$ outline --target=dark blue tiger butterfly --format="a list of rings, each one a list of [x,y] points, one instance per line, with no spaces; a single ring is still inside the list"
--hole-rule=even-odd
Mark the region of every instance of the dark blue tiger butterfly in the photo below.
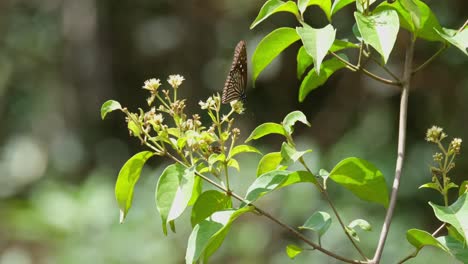
[[[235,100],[239,100],[246,101],[246,93],[245,93],[247,81],[247,61],[246,42],[242,40],[237,44],[235,50],[232,65],[226,80],[225,83],[222,96],[222,103],[225,104],[231,101]]]

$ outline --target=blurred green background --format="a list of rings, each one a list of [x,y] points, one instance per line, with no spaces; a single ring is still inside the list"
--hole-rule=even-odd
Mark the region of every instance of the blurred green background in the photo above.
[[[100,121],[100,106],[106,99],[114,99],[134,110],[139,106],[145,106],[146,91],[141,89],[144,80],[154,77],[165,80],[169,74],[182,74],[186,79],[180,91],[181,96],[190,98],[188,112],[199,112],[198,102],[221,90],[230,65],[234,46],[241,39],[247,40],[249,57],[261,38],[278,26],[296,26],[290,14],[277,14],[250,32],[249,26],[265,1],[243,0],[130,1],[92,0],[1,0],[0,5],[0,199],[0,264],[73,263],[183,263],[189,231],[187,211],[177,223],[177,233],[164,238],[154,202],[154,191],[157,180],[168,161],[154,158],[145,168],[136,189],[133,206],[124,224],[118,224],[118,209],[113,192],[116,175],[125,161],[142,148],[136,140],[129,138],[122,115],[114,112],[104,121]],[[300,44],[296,43],[285,51],[260,77],[254,89],[249,82],[247,112],[237,120],[244,140],[255,126],[268,121],[280,122],[288,112],[298,109],[307,114],[312,127],[298,126],[295,135],[300,147],[315,150],[306,158],[316,172],[323,167],[329,170],[344,157],[357,156],[375,163],[384,173],[390,189],[395,165],[399,99],[398,92],[361,75],[343,71],[336,74],[322,87],[311,93],[303,103],[297,103],[299,82],[296,77],[295,55]],[[461,137],[468,142],[468,61],[459,50],[452,47],[414,79],[409,103],[407,153],[398,204],[382,263],[394,263],[412,250],[405,238],[405,231],[411,227],[432,231],[439,225],[426,201],[442,202],[432,190],[417,190],[418,186],[430,180],[428,165],[435,148],[424,141],[425,130],[434,124],[444,127],[450,137]],[[221,248],[213,257],[213,263],[293,263],[286,256],[284,248],[289,243],[299,243],[289,234],[265,218],[251,215],[239,218]],[[331,212],[317,192],[306,185],[296,185],[261,199],[258,204],[290,225],[299,226],[316,210]],[[373,252],[385,213],[383,208],[363,202],[330,183],[331,194],[346,222],[359,218],[367,219],[375,229],[368,234],[360,233],[361,243],[369,255]],[[464,0],[428,1],[444,27],[457,28],[466,20],[468,2]],[[254,179],[258,156],[246,153],[241,161],[241,173],[236,175],[234,189],[242,195]],[[326,248],[350,257],[355,255],[335,222],[322,241]],[[457,263],[445,254],[431,248],[422,250],[421,257],[407,263]],[[419,64],[432,55],[440,44],[418,41],[414,62]],[[456,183],[468,178],[468,151],[463,151],[452,176]],[[338,263],[312,250],[299,255],[294,263]],[[398,41],[388,67],[400,74],[405,41]],[[280,149],[280,137],[272,136],[253,143],[264,153]],[[312,26],[323,27],[327,21],[317,8],[311,7],[305,17]],[[352,8],[348,7],[338,14],[334,25],[350,29],[352,25]],[[338,38],[353,38],[339,31]],[[368,64],[372,71],[379,72],[378,68]]]

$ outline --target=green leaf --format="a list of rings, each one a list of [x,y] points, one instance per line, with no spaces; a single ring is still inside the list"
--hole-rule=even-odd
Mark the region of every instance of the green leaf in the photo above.
[[[210,190],[203,192],[197,200],[193,207],[191,217],[191,222],[192,226],[194,226],[202,221],[214,213],[214,212],[232,208],[232,203],[231,198],[224,193],[214,190]]]
[[[211,166],[215,164],[215,163],[219,161],[224,162],[225,162],[226,159],[225,154],[221,153],[220,154],[214,153],[210,155],[208,159],[208,164]]]
[[[433,246],[437,248],[439,248],[447,252],[448,252],[448,250],[445,246],[429,233],[425,231],[417,229],[411,229],[406,232],[406,237],[409,243],[414,246],[417,250],[419,250],[425,246]]]
[[[461,196],[466,193],[468,192],[468,180],[463,181],[460,185],[459,190],[459,196]]]
[[[133,194],[134,187],[140,176],[143,167],[145,163],[155,153],[148,151],[143,151],[136,154],[129,159],[123,166],[119,172],[115,187],[115,195],[120,211],[120,223],[123,222],[132,204]]]
[[[237,210],[227,210],[214,212],[210,217],[205,219],[195,226],[189,238],[185,259],[187,263],[193,263],[199,260],[202,256],[206,259],[219,248],[228,232],[233,221],[243,214],[252,210],[252,207],[245,207]]]
[[[299,254],[303,251],[303,249],[293,244],[288,244],[286,248],[286,252],[287,254],[290,259],[293,259]]]
[[[255,201],[266,194],[279,189],[296,183],[307,182],[317,184],[316,179],[314,175],[306,171],[299,171],[293,172],[282,170],[275,170],[266,173],[258,177],[250,187],[248,188],[245,200],[248,204]]]
[[[281,165],[285,166],[289,166],[293,164],[298,160],[305,154],[313,151],[309,149],[309,150],[304,151],[298,151],[287,143],[283,142],[281,150],[281,156],[282,158]]]
[[[254,130],[251,134],[246,140],[245,142],[247,142],[253,139],[255,140],[260,138],[266,135],[273,134],[278,134],[282,135],[287,136],[287,134],[283,127],[279,124],[270,122],[269,123],[265,123],[260,125],[256,128]]]
[[[350,4],[356,1],[357,0],[335,0],[332,6],[331,11],[332,15],[333,15],[341,9]]]
[[[283,27],[277,29],[273,31],[260,41],[252,57],[253,71],[253,82],[255,82],[261,72],[285,49],[293,43],[300,39],[294,28]]]
[[[438,191],[439,189],[437,184],[432,182],[428,182],[430,183],[426,183],[420,186],[419,185],[419,189],[425,188],[434,189]]]
[[[364,16],[363,14],[356,12],[354,13],[358,29],[364,41],[373,47],[377,52],[381,54],[384,60],[384,63],[387,63],[390,54],[394,46],[397,36],[399,28],[399,21],[397,12],[392,10],[385,10],[375,13],[371,16]]]
[[[452,255],[463,263],[468,263],[468,247],[466,246],[466,242],[461,242],[458,240],[450,236],[445,236],[443,237],[439,237],[437,238],[444,246],[448,248],[449,252]]]
[[[234,147],[229,154],[229,156],[230,158],[236,156],[236,155],[241,153],[252,152],[257,153],[261,155],[262,154],[259,150],[254,147],[247,145],[239,145],[235,147]]]
[[[331,226],[332,220],[329,214],[325,212],[321,211],[316,211],[313,215],[309,217],[303,225],[298,228],[301,229],[308,229],[319,233],[319,236],[322,236],[329,228]]]
[[[200,176],[195,176],[193,189],[191,198],[188,204],[188,206],[190,206],[194,204],[197,200],[201,194],[203,190],[202,188],[203,186],[203,182]],[[201,173],[198,167],[197,166],[197,171]],[[208,167],[203,166],[202,169]]]
[[[446,225],[447,231],[448,231],[448,235],[455,239],[459,240],[460,242],[464,243],[466,242],[465,239],[462,234],[459,233],[457,229],[450,225]]]
[[[161,216],[162,222],[162,226],[164,234],[167,235],[167,223],[179,217],[183,212],[187,206],[191,198],[194,185],[195,172],[194,168],[187,168],[180,164],[176,163],[168,166],[163,172],[158,181],[156,188],[156,192],[155,196],[157,208]]]
[[[301,122],[306,125],[310,127],[311,126],[307,119],[307,117],[300,111],[294,111],[290,113],[283,119],[283,120],[282,124],[286,132],[290,135],[293,133],[293,126],[297,121]]]
[[[302,79],[301,78],[307,69],[309,67],[313,64],[313,60],[311,56],[307,53],[303,45],[302,47],[298,50],[297,57],[297,75],[298,79]],[[331,48],[330,47],[330,52],[336,52],[344,49],[353,48],[358,48],[359,46],[353,43],[343,40],[335,39],[335,40]]]
[[[131,130],[132,135],[136,137],[138,137],[141,133],[140,127],[132,120],[129,120],[127,126],[129,130],[130,132]]]
[[[306,51],[313,59],[314,67],[319,75],[320,67],[324,57],[326,56],[334,41],[336,32],[332,25],[329,24],[325,27],[320,29],[316,29],[304,24],[303,27],[297,27],[296,30],[301,39]]]
[[[345,228],[346,231],[354,240],[359,241],[360,241],[360,239],[355,229],[354,228],[346,227]]]
[[[331,0],[298,0],[298,7],[301,14],[303,14],[308,6],[315,5],[316,5],[323,10],[329,22],[331,21]]]
[[[353,229],[357,226],[359,226],[362,230],[366,231],[370,231],[372,230],[372,226],[365,220],[361,219],[354,219],[348,226],[349,228],[353,228]]]
[[[388,195],[387,186],[383,174],[372,164],[365,160],[353,157],[342,160],[336,165],[330,173],[329,178],[349,190],[355,195],[363,200],[377,203],[383,205],[384,207],[388,207]]]
[[[413,24],[416,29],[420,29],[421,27],[421,12],[417,4],[412,0],[400,0],[400,3],[405,9],[409,14],[411,18]]]
[[[419,0],[413,0],[413,3],[416,4],[419,11],[419,26],[414,24],[412,14],[406,10],[406,8],[401,4],[401,0],[391,4],[387,3],[387,1],[383,1],[373,12],[379,12],[383,10],[394,10],[398,13],[401,26],[407,30],[414,33],[418,37],[430,41],[436,41],[443,42],[445,41],[442,37],[437,34],[436,30],[442,33],[442,28],[439,23],[436,17],[428,6],[423,2]]]
[[[123,109],[122,108],[119,102],[118,102],[114,100],[107,100],[101,107],[101,117],[103,120],[108,113],[118,109],[119,110]]]
[[[458,200],[448,207],[436,205],[430,202],[429,203],[432,207],[434,211],[436,217],[441,221],[449,224],[456,228],[459,233],[463,235],[465,239],[468,237],[468,194],[465,193],[457,199]]]
[[[258,165],[257,170],[257,177],[268,172],[275,170],[282,170],[286,169],[286,166],[280,166],[281,160],[282,162],[282,157],[280,152],[273,152],[267,154],[263,156]]]
[[[367,4],[367,0],[356,0],[356,8],[360,13],[364,13],[365,8],[368,6],[370,7],[375,1],[376,3],[376,0],[370,0]]]
[[[443,28],[443,32],[436,29],[434,30],[443,38],[463,52],[464,54],[468,56],[467,47],[468,49],[468,29],[465,29],[460,32],[458,32],[454,30]]]
[[[267,18],[275,13],[280,12],[288,12],[293,14],[297,17],[299,17],[299,12],[295,2],[291,1],[285,2],[278,0],[268,0],[262,7],[259,12],[259,13],[253,23],[251,24],[250,29],[252,29]]]
[[[230,167],[237,169],[237,171],[240,171],[240,167],[237,161],[238,160],[236,160],[232,158],[230,159],[229,159],[227,164],[229,168]]]
[[[320,72],[319,76],[314,69],[310,70],[302,82],[299,89],[299,93],[298,97],[300,102],[303,102],[306,96],[312,91],[326,82],[330,76],[338,70],[347,66],[344,63],[335,58],[323,62]],[[341,57],[345,57],[343,54]]]

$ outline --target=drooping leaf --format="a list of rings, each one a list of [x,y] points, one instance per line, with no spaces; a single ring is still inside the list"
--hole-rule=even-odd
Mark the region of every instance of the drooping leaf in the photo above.
[[[328,25],[323,28],[317,29],[311,27],[303,23],[303,27],[297,27],[296,30],[301,39],[305,49],[307,53],[312,57],[314,64],[314,68],[319,75],[320,71],[320,66],[324,58],[327,54],[331,47],[335,39],[336,32],[332,25]]]
[[[448,248],[450,254],[454,256],[460,261],[463,263],[468,263],[468,248],[466,245],[466,240],[465,242],[461,242],[458,240],[450,236],[445,236],[441,237],[437,237],[438,241],[444,245],[444,247]]]
[[[305,78],[303,80],[300,86],[299,91],[298,97],[300,102],[303,102],[306,96],[312,91],[326,82],[330,76],[338,70],[347,66],[336,58],[331,58],[331,59],[324,61],[321,66],[320,74],[317,74],[316,70],[313,69],[309,71]],[[343,59],[348,60],[344,55],[340,55]]]
[[[447,207],[443,206],[436,205],[430,202],[429,203],[432,207],[434,211],[436,217],[441,221],[449,224],[456,228],[458,232],[466,238],[468,237],[468,194],[466,193],[461,196],[451,205]]]
[[[257,170],[257,177],[268,172],[275,170],[282,170],[286,169],[286,166],[282,166],[280,165],[282,158],[281,153],[279,152],[273,152],[267,154],[263,156],[258,165]]]
[[[459,190],[459,196],[461,196],[466,193],[468,192],[468,180],[463,181],[460,185]]]
[[[293,133],[293,128],[294,124],[298,121],[310,127],[311,125],[308,121],[306,116],[300,111],[294,111],[290,113],[283,119],[283,120],[282,124],[286,132],[290,135]]]
[[[259,13],[253,23],[251,24],[250,29],[252,29],[263,21],[270,16],[278,12],[288,12],[293,14],[297,17],[299,17],[299,12],[295,2],[291,1],[284,2],[279,0],[268,0],[262,7],[259,12]]]
[[[208,217],[215,212],[224,210],[232,208],[232,203],[231,198],[224,193],[214,190],[209,190],[204,192],[203,192],[197,200],[193,207],[191,217],[191,222],[192,226],[194,226],[202,221]]]
[[[288,244],[286,248],[286,252],[287,254],[290,259],[293,259],[299,254],[303,251],[303,249],[293,244]]]
[[[143,167],[147,160],[155,154],[149,151],[143,151],[136,154],[129,159],[123,166],[120,171],[116,182],[115,189],[115,196],[119,206],[120,212],[120,223],[123,222],[132,204],[133,194],[134,187],[140,176]]]
[[[107,100],[101,107],[101,118],[104,119],[106,115],[110,112],[114,111],[115,110],[121,110],[122,108],[119,102],[118,102],[114,100]]]
[[[317,183],[316,179],[314,175],[306,171],[299,171],[293,172],[282,170],[275,170],[266,173],[258,177],[250,187],[248,188],[245,200],[248,203],[254,202],[259,198],[266,194],[279,189],[296,183],[307,182],[315,184]]]
[[[295,29],[286,27],[282,27],[277,29],[273,31],[261,40],[257,46],[252,57],[252,62],[253,68],[252,79],[254,84],[259,75],[280,53],[289,46],[300,39]]]
[[[329,214],[325,212],[321,211],[317,211],[309,217],[303,225],[298,228],[301,229],[308,229],[319,233],[319,236],[322,236],[329,228],[331,226],[332,220]]]
[[[194,204],[202,193],[203,184],[203,180],[199,176],[195,176],[194,182],[191,199],[190,200],[188,204],[188,206],[190,206]],[[197,166],[197,171],[199,171],[200,172],[198,167]],[[204,167],[202,168],[206,168],[208,167]]]
[[[365,220],[361,219],[355,219],[347,226],[350,228],[355,228],[357,226],[361,228],[362,230],[366,231],[370,231],[372,230],[372,226]]]
[[[289,166],[293,164],[298,160],[305,154],[311,152],[312,152],[312,150],[298,151],[287,143],[283,142],[281,150],[281,156],[282,158],[281,165],[285,166]]]
[[[397,36],[399,28],[399,21],[397,12],[393,10],[384,10],[380,12],[375,13],[371,16],[365,16],[358,12],[354,13],[359,32],[365,42],[373,47],[377,52],[381,54],[384,60],[384,63],[387,63],[390,54],[394,46]]]
[[[176,163],[168,166],[163,172],[157,183],[155,196],[157,208],[161,216],[162,222],[162,226],[164,234],[167,235],[167,223],[179,217],[188,205],[191,197],[194,185],[195,172],[194,168],[187,168],[180,164]]]
[[[230,157],[233,157],[237,155],[237,154],[250,152],[257,153],[261,155],[262,154],[259,150],[254,147],[247,145],[237,145],[239,146],[235,146],[229,154]]]
[[[425,246],[431,246],[439,248],[447,252],[448,252],[448,249],[439,241],[429,233],[425,231],[417,229],[411,229],[406,232],[406,237],[409,243],[414,246],[417,250],[419,250]]]
[[[387,187],[384,176],[374,165],[367,161],[359,158],[351,157],[343,160],[336,165],[330,173],[329,178],[349,190],[355,195],[363,200],[377,203],[387,207],[389,201]]]
[[[426,188],[432,189],[439,190],[438,185],[436,183],[430,182],[428,183],[426,183],[420,186],[419,185],[419,189]]]
[[[227,210],[214,212],[211,216],[198,223],[194,228],[189,238],[185,259],[188,264],[194,263],[202,257],[206,259],[219,248],[228,232],[233,221],[243,214],[252,210],[252,207],[244,207],[237,210]]]
[[[240,171],[240,167],[238,161],[232,158],[230,158],[227,163],[228,167],[230,167],[234,168],[238,171]]]
[[[278,134],[282,135],[287,136],[287,133],[281,125],[276,123],[269,122],[260,125],[254,129],[250,135],[246,140],[245,142],[247,142],[253,139],[255,140],[260,138],[266,135],[273,134]]]
[[[454,30],[443,28],[443,32],[436,29],[435,30],[439,35],[461,51],[466,55],[468,56],[467,47],[468,49],[468,29],[464,29],[460,32]]]

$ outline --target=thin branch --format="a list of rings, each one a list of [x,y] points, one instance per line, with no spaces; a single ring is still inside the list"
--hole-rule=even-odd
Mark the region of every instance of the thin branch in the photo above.
[[[434,236],[438,234],[446,225],[446,223],[443,223],[439,228],[432,233],[432,236]]]
[[[390,203],[384,221],[376,251],[371,263],[377,264],[380,263],[384,247],[389,230],[396,204],[397,197],[403,165],[405,150],[406,127],[407,117],[408,99],[411,77],[412,76],[411,72],[413,61],[414,46],[415,42],[411,36],[406,52],[403,76],[403,82],[400,106],[399,126],[398,149],[394,180],[390,199]]]
[[[330,52],[331,56],[332,55],[346,65],[347,68],[353,71],[361,71],[365,74],[373,79],[386,84],[396,86],[401,86],[401,83],[399,82],[395,82],[381,77],[375,74],[374,74],[363,68],[359,67],[356,66],[342,58],[340,56],[333,52]]]
[[[414,70],[412,72],[413,75],[417,72],[421,70],[431,63],[434,60],[443,52],[448,48],[448,45],[444,44],[443,45],[438,51],[422,64],[419,66]]]
[[[329,205],[332,209],[345,234],[348,238],[355,248],[363,258],[367,260],[368,259],[366,256],[351,236],[347,231],[344,223],[334,205],[330,198],[326,189],[324,189],[322,185],[318,182],[317,186],[319,189],[322,195],[328,203]],[[312,173],[310,169],[308,167],[303,158],[301,157],[299,160],[300,162],[308,172]]]
[[[365,52],[364,55],[369,58],[373,61],[378,65],[393,78],[396,82],[401,83],[401,81],[397,75],[392,72],[389,68],[384,65],[378,60],[370,54]]]
[[[343,257],[325,249],[313,242],[293,228],[274,217],[267,212],[256,206],[246,201],[239,195],[227,189],[221,185],[202,174],[196,171],[195,170],[195,174],[219,189],[233,197],[239,201],[248,205],[249,206],[253,207],[255,211],[264,216],[268,218],[293,234],[298,238],[315,249],[338,260],[340,260],[346,263],[359,264],[367,264],[367,261],[361,261],[353,260]],[[185,166],[188,164],[185,164],[175,157],[169,153],[166,154],[175,161]]]

